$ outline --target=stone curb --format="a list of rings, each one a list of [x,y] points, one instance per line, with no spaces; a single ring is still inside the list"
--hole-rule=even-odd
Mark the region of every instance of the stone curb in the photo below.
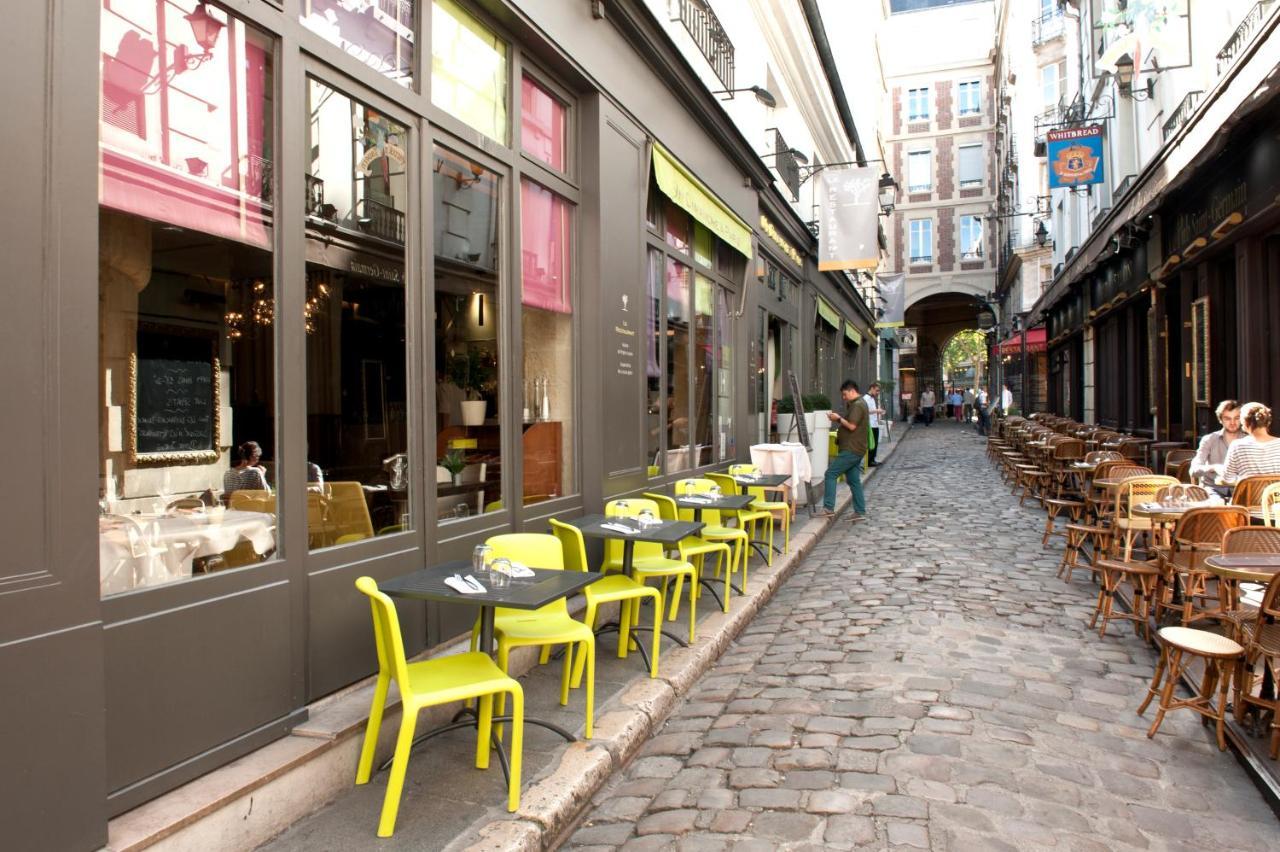
[[[585,812],[593,796],[640,751],[652,732],[657,731],[694,684],[705,674],[838,521],[851,500],[846,494],[839,503],[836,517],[806,520],[800,529],[793,528],[791,551],[768,568],[756,568],[747,585],[747,595],[735,597],[729,614],[718,609],[698,623],[698,639],[693,647],[663,651],[659,678],[637,680],[601,709],[592,741],[570,744],[556,767],[549,774],[544,773],[524,789],[520,810],[514,815],[483,819],[446,849],[470,852],[519,852],[557,848]],[[886,461],[893,456],[910,427],[896,435]],[[864,482],[871,480],[879,472],[877,467],[864,473]]]

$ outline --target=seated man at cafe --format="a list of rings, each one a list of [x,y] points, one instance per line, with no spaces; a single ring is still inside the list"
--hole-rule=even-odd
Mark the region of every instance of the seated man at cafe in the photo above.
[[[1242,440],[1233,443],[1228,450],[1223,466],[1222,479],[1229,484],[1251,476],[1268,475],[1280,475],[1280,440],[1269,433],[1272,417],[1271,409],[1261,403],[1249,402],[1240,409],[1240,416],[1248,436]]]
[[[1200,441],[1197,452],[1189,468],[1189,472],[1193,482],[1211,484],[1222,477],[1228,449],[1232,443],[1247,436],[1241,428],[1241,408],[1238,400],[1228,399],[1220,402],[1215,411],[1222,429],[1206,434]]]

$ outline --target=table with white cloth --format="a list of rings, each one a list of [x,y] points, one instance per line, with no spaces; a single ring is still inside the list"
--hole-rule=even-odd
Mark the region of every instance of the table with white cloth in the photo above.
[[[804,488],[812,476],[812,467],[808,452],[802,444],[793,442],[767,443],[752,445],[750,449],[752,462],[761,473],[770,474],[785,474],[789,476],[787,484],[797,501],[803,494],[807,501],[807,494]]]
[[[272,514],[229,509],[192,513],[117,515],[101,516],[99,522],[99,544],[101,591],[103,595],[171,582],[191,576],[195,558],[217,555],[231,550],[242,540],[247,541],[257,555],[265,555],[275,548],[275,518]]]

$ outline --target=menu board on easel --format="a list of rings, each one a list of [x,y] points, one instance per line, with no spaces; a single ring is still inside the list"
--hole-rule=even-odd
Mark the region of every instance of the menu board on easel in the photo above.
[[[807,449],[811,449],[811,444],[806,422],[804,408],[796,374],[793,370],[788,370],[788,379],[794,406],[794,423],[799,435],[800,442]]]
[[[218,460],[221,437],[220,396],[220,366],[217,354],[217,338],[200,330],[145,323],[138,328],[137,348],[131,357],[129,383],[128,443],[131,462],[138,464],[208,464]]]

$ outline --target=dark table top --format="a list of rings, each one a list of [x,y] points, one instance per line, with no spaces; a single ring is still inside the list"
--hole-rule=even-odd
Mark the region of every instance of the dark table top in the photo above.
[[[1205,558],[1205,562],[1221,568],[1261,568],[1280,569],[1280,553],[1237,553],[1233,554],[1217,554]]]
[[[597,538],[660,543],[666,545],[675,545],[685,538],[696,534],[704,528],[705,524],[701,522],[667,521],[648,527],[641,527],[632,520],[624,518],[609,518],[603,515],[596,514],[566,521],[580,530],[584,536]],[[628,535],[602,528],[601,524],[609,522],[621,523],[639,530],[635,535]]]
[[[790,478],[790,474],[760,474],[757,478],[752,479],[741,476],[733,476],[734,480],[740,485],[748,487],[757,487],[774,488],[786,484]]]
[[[687,499],[691,496],[707,496],[705,495],[674,495],[674,500],[679,508],[695,510],[737,510],[744,509],[750,506],[754,499],[751,495],[722,495],[719,499],[709,502]]]
[[[531,578],[512,578],[505,589],[493,589],[486,581],[488,577],[475,577],[489,589],[484,594],[464,594],[456,591],[444,583],[445,579],[455,574],[465,575],[473,573],[470,561],[456,560],[429,567],[379,583],[379,590],[390,596],[441,602],[503,607],[526,610],[538,609],[558,599],[568,597],[603,577],[600,573],[533,568],[535,576]]]

